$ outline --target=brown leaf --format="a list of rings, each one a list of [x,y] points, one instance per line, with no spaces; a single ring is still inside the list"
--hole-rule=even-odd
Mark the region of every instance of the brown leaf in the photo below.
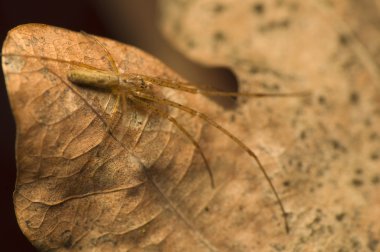
[[[45,25],[30,24],[17,27],[9,32],[3,48],[3,67],[6,78],[7,88],[17,125],[17,160],[18,174],[14,196],[16,214],[21,228],[31,242],[40,250],[58,250],[113,251],[117,250],[210,251],[222,250],[224,241],[232,235],[236,238],[250,240],[255,231],[265,226],[262,232],[285,238],[282,217],[273,195],[252,159],[242,158],[244,152],[209,125],[203,125],[202,121],[172,108],[157,107],[168,112],[180,122],[201,145],[215,175],[217,187],[213,190],[203,161],[193,145],[173,124],[154,111],[140,108],[131,102],[125,102],[121,108],[115,106],[119,104],[115,94],[96,89],[80,87],[68,81],[68,74],[78,63],[112,72],[111,58],[115,61],[120,73],[136,73],[176,80],[180,78],[152,57],[132,47],[102,38],[91,39],[91,36]],[[161,95],[193,108],[197,107],[217,118],[220,123],[229,128],[236,124],[227,125],[232,113],[223,111],[214,103],[199,95],[191,95],[165,88]]]

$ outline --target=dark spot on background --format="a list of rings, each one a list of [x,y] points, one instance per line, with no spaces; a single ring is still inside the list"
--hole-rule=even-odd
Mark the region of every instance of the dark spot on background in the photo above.
[[[263,3],[255,3],[252,7],[253,12],[260,15],[261,13],[262,15],[265,11],[265,7]]]
[[[377,248],[380,242],[378,239],[375,239],[371,238],[368,242],[367,246],[370,250],[371,251],[375,252],[376,250],[377,252]]]
[[[278,27],[286,28],[289,27],[290,23],[291,22],[287,19],[285,20],[284,20],[278,23]]]
[[[370,156],[371,160],[378,160],[379,158],[379,153],[375,152],[373,152]]]
[[[313,220],[313,223],[320,223],[321,222],[321,218],[322,217],[318,216]]]
[[[320,105],[325,105],[326,101],[325,97],[321,95],[321,96],[318,97],[318,101]]]
[[[352,251],[359,251],[360,247],[361,249],[361,245],[359,241],[360,240],[358,240],[355,238],[351,238],[351,245],[352,249],[355,249]]]
[[[340,148],[340,144],[339,141],[335,140],[332,140],[331,143],[334,149],[339,149]]]
[[[339,151],[345,152],[347,150],[346,147],[341,144],[338,140],[334,139],[332,139],[331,142],[332,147],[336,150],[341,150]]]
[[[359,98],[360,98],[358,94],[359,93],[353,92],[350,94],[350,99],[349,97],[351,104],[355,105],[359,102]]]
[[[252,74],[262,73],[263,74],[268,74],[276,77],[280,79],[293,79],[293,76],[286,74],[274,69],[268,67],[264,67],[252,66],[249,68],[249,72]],[[276,83],[275,85],[277,85]]]
[[[283,182],[283,186],[287,187],[291,185],[289,184],[291,184],[289,180],[286,180]]]
[[[369,135],[369,139],[372,140],[377,140],[379,136],[378,136],[377,132],[373,132]]]
[[[221,4],[222,3],[217,3],[214,7],[213,9],[214,13],[218,14],[224,11],[225,11],[226,8],[225,5]]]
[[[216,42],[220,42],[225,41],[226,38],[225,37],[224,33],[220,31],[218,31],[214,33],[213,37]]]
[[[342,34],[340,34],[339,37],[339,43],[344,46],[348,45],[349,41],[349,39],[348,35]]]
[[[363,185],[363,181],[361,179],[353,178],[351,182],[353,186],[358,187],[362,186]]]
[[[344,213],[339,213],[341,214],[336,214],[335,219],[336,217],[336,220],[340,222],[341,221],[343,220],[346,214]]]
[[[278,29],[284,29],[289,27],[290,25],[290,20],[286,19],[285,20],[277,21],[272,21],[266,24],[259,27],[259,31],[262,32],[267,32],[272,31]]]
[[[302,169],[303,165],[302,161],[298,161],[297,163],[297,167],[300,171]]]
[[[293,12],[296,12],[299,8],[299,7],[298,3],[297,3],[293,2],[295,3],[290,3],[288,7],[289,10]]]
[[[363,173],[363,170],[360,168],[359,168],[355,170],[355,172],[358,176],[359,175]]]
[[[380,182],[380,175],[375,175],[371,180],[371,182],[375,185],[379,184]]]
[[[249,71],[251,74],[255,74],[259,72],[260,71],[258,67],[254,66],[253,66],[251,67],[250,67]]]
[[[63,241],[64,239],[63,246],[66,248],[71,248],[73,244],[72,243],[72,238],[71,231],[69,230],[67,230],[63,232],[62,235],[61,234]]]
[[[303,141],[306,137],[306,132],[304,131],[303,130],[300,134],[300,137]]]
[[[276,83],[272,83],[262,82],[261,86],[267,90],[270,91],[278,91],[280,89],[278,84]]]

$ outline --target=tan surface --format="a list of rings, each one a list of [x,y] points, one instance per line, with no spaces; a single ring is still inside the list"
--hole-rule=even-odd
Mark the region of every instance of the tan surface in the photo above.
[[[379,97],[376,67],[368,53],[363,55],[363,45],[349,36],[348,43],[331,23],[338,23],[327,5],[265,4],[265,17],[258,20],[251,7],[226,1],[224,10],[211,18],[210,13],[222,8],[211,1],[198,1],[179,12],[175,5],[167,10],[163,24],[168,37],[176,30],[177,46],[195,59],[212,64],[227,64],[238,74],[243,91],[289,91],[310,90],[313,99],[274,99],[260,100],[239,98],[236,110],[226,112],[205,98],[164,91],[165,95],[208,114],[242,139],[258,154],[272,178],[289,214],[291,232],[288,236],[284,231],[281,215],[272,193],[253,161],[242,150],[211,127],[182,113],[172,111],[174,116],[184,123],[200,141],[216,177],[217,188],[212,190],[200,156],[189,142],[166,120],[129,107],[115,123],[116,140],[109,135],[105,125],[94,113],[95,108],[108,122],[115,99],[107,93],[78,89],[81,99],[65,79],[70,66],[61,63],[15,57],[3,61],[11,103],[15,114],[18,129],[17,158],[19,171],[15,195],[16,210],[20,225],[30,240],[40,249],[57,248],[62,251],[70,249],[121,250],[214,251],[376,251],[380,233],[377,217],[380,210],[379,189],[379,111]],[[3,53],[28,54],[83,62],[101,68],[110,69],[102,50],[83,35],[52,27],[31,25],[15,28],[6,42]],[[127,71],[176,78],[172,72],[150,57],[132,48],[102,40],[118,64],[121,72]],[[177,32],[173,23],[182,28]],[[194,35],[202,29],[202,36]],[[143,164],[150,172],[144,173]]]

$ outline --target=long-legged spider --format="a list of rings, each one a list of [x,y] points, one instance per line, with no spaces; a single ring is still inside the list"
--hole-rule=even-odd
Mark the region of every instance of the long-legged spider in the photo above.
[[[215,187],[213,172],[201,147],[195,138],[188,132],[184,126],[166,111],[160,109],[160,106],[168,106],[179,110],[189,114],[194,117],[198,117],[218,130],[234,142],[248,154],[256,163],[264,176],[274,195],[282,213],[285,229],[288,234],[289,228],[285,209],[274,185],[257,155],[243,142],[230,132],[205,114],[187,106],[159,96],[152,91],[152,87],[163,87],[193,94],[201,94],[209,96],[224,96],[271,97],[301,96],[305,93],[281,93],[277,94],[259,93],[247,93],[225,92],[199,88],[187,83],[156,77],[133,73],[120,73],[116,63],[108,49],[97,39],[94,36],[82,33],[85,36],[101,47],[107,58],[112,70],[103,70],[80,62],[57,59],[40,56],[12,54],[2,54],[3,57],[10,56],[16,56],[60,62],[72,66],[67,75],[68,80],[74,84],[81,87],[102,89],[112,93],[117,97],[115,105],[112,114],[116,111],[119,105],[124,103],[127,98],[143,108],[153,111],[159,115],[173,123],[194,146],[201,156],[203,160],[211,182],[212,187]],[[93,110],[106,126],[113,138],[115,138],[111,131],[110,123],[105,120],[100,114]]]

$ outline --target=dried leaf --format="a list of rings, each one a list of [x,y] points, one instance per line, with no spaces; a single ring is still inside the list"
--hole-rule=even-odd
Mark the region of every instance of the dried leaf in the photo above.
[[[156,113],[142,109],[129,102],[115,113],[116,95],[100,90],[76,86],[68,80],[68,74],[78,63],[106,70],[112,70],[108,51],[119,68],[119,73],[137,73],[176,80],[180,78],[152,57],[132,47],[99,37],[99,45],[87,35],[41,24],[31,24],[18,27],[9,32],[3,48],[3,67],[6,78],[8,92],[17,125],[17,160],[18,174],[14,196],[16,214],[21,228],[31,242],[40,250],[62,250],[111,251],[118,250],[216,251],[233,231],[240,239],[248,240],[259,229],[286,240],[282,217],[272,193],[253,161],[244,156],[244,151],[214,129],[201,121],[175,109],[164,108],[183,125],[195,139],[199,141],[215,175],[217,187],[212,189],[203,161],[192,143],[165,118]],[[213,115],[221,124],[232,129],[235,124],[239,127],[240,123],[228,124],[234,113],[225,111],[201,95],[192,95],[165,88],[163,96],[193,108],[202,108],[203,112]],[[266,165],[271,158],[263,153],[262,159]],[[268,173],[277,167],[268,167]]]

